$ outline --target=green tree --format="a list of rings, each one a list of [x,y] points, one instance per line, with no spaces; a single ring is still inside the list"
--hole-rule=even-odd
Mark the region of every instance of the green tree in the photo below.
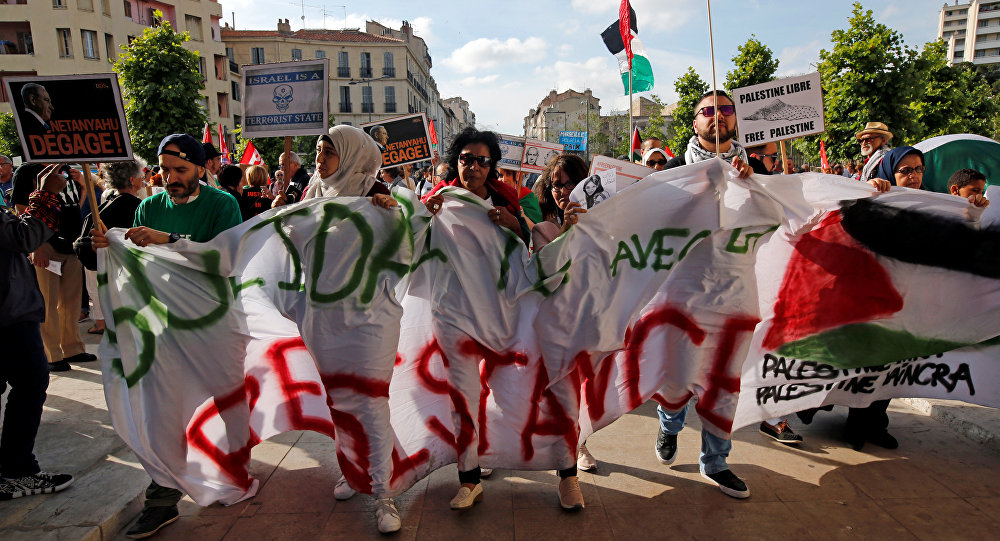
[[[154,14],[161,21],[158,26],[146,28],[141,36],[121,48],[125,51],[114,64],[114,69],[119,75],[122,86],[127,119],[134,153],[147,160],[154,161],[157,147],[163,137],[172,133],[200,134],[207,117],[206,111],[200,104],[204,86],[203,77],[199,72],[199,55],[183,46],[190,38],[187,32],[180,34],[175,32],[168,21],[162,19],[162,14],[158,11]]]
[[[912,134],[915,141],[935,136],[956,133],[973,133],[988,136],[995,135],[994,125],[1000,112],[995,93],[986,77],[968,65],[949,65],[947,59],[948,44],[940,40],[926,44],[915,64],[915,72],[920,78],[919,86],[923,91],[921,96],[910,103],[909,108],[920,129]]]
[[[735,68],[727,73],[724,87],[730,92],[734,89],[768,82],[774,79],[774,75],[778,69],[779,61],[775,59],[772,50],[761,42],[756,36],[752,35],[745,44],[738,47],[738,54],[731,58]]]
[[[14,117],[12,113],[2,113],[0,116],[0,153],[9,157],[24,155],[17,131]]]
[[[642,140],[653,138],[665,140],[665,135],[663,130],[665,122],[662,112],[664,105],[658,95],[653,94],[649,97],[654,103],[649,112],[649,122],[646,128],[640,131],[640,136]]]
[[[271,137],[269,138],[253,138],[254,145],[271,172],[277,171],[280,156],[284,151],[284,137]],[[315,148],[318,135],[316,136],[297,136],[292,138],[292,151],[298,154],[303,166],[309,168],[314,162],[316,153]],[[235,146],[234,155],[237,161],[241,158],[250,139],[242,139],[241,127],[237,127],[233,132],[235,139]],[[328,118],[328,127],[336,124],[334,115],[330,114]]]
[[[693,123],[696,111],[695,110],[701,95],[709,90],[709,86],[695,71],[693,67],[689,67],[686,73],[679,77],[675,83],[675,90],[679,97],[678,105],[673,114],[673,121],[669,129],[670,133],[668,144],[674,154],[679,156],[686,152],[689,141],[694,134]]]
[[[916,143],[912,135],[920,135],[921,128],[908,106],[922,90],[914,66],[917,55],[914,50],[904,45],[902,35],[884,24],[877,23],[871,10],[865,10],[860,3],[854,3],[848,29],[832,31],[832,50],[821,50],[819,66],[824,94],[826,134],[797,139],[793,144],[811,163],[818,163],[819,139],[825,139],[828,156],[832,161],[857,157],[860,151],[854,136],[867,122],[876,121],[884,122],[895,135],[894,144]]]

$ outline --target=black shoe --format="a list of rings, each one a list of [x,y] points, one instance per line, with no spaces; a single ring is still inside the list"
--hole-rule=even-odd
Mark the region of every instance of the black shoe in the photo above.
[[[833,407],[832,405],[828,405],[817,408],[812,408],[797,412],[795,413],[798,417],[803,423],[807,425],[811,423],[816,413],[822,410],[825,411],[832,411]]]
[[[71,367],[68,361],[64,360],[61,360],[53,363],[49,363],[49,372],[61,372],[70,371]]]
[[[860,451],[863,449],[866,439],[863,433],[853,430],[844,430],[843,439],[854,451]]]
[[[744,499],[750,497],[749,489],[743,481],[728,469],[712,474],[708,474],[702,471],[702,476],[716,483],[723,493],[734,498]]]
[[[63,359],[63,362],[71,362],[75,363],[88,362],[92,362],[97,360],[97,357],[95,355],[88,353],[81,353],[67,358]]]
[[[163,527],[177,520],[179,516],[178,507],[176,505],[168,507],[153,507],[144,509],[135,525],[126,532],[126,536],[131,539],[139,539],[149,537],[153,535]]]
[[[898,448],[898,441],[890,434],[885,429],[878,432],[868,434],[867,441],[884,448],[889,449],[894,449]]]
[[[74,479],[72,475],[46,472],[39,472],[34,474],[11,479],[0,479],[0,500],[8,500],[33,495],[46,494],[58,492],[70,486]]]
[[[760,432],[774,439],[779,442],[786,444],[797,444],[802,442],[803,438],[801,435],[794,433],[785,421],[781,421],[777,426],[773,426],[766,422],[761,422],[759,429]]]
[[[677,453],[677,435],[668,434],[661,428],[658,434],[655,446],[655,450],[657,458],[661,463],[667,465],[671,464],[675,461]]]

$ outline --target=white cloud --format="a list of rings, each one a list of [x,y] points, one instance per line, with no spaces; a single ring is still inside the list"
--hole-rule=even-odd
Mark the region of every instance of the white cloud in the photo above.
[[[819,51],[824,48],[830,48],[829,41],[814,40],[806,44],[798,46],[792,46],[783,48],[778,54],[779,66],[778,77],[785,77],[813,72],[817,69],[812,65],[818,63],[819,55]]]
[[[469,42],[453,51],[449,57],[444,60],[444,64],[462,73],[468,73],[493,68],[502,64],[535,62],[545,57],[547,45],[543,39],[536,37],[530,37],[522,41],[516,38],[510,38],[506,40],[480,38]]]
[[[559,46],[557,53],[559,57],[563,58],[569,56],[573,51],[573,46],[567,44],[563,44]]]
[[[593,0],[572,0],[571,4],[573,11],[591,14],[596,14],[608,12],[617,12],[618,2],[601,1]]]
[[[472,76],[461,79],[459,83],[464,86],[472,86],[483,85],[495,82],[499,78],[499,74],[493,74],[482,77],[478,77]]]

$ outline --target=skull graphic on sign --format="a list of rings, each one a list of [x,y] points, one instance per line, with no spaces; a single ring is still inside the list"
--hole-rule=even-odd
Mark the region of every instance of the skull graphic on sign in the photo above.
[[[293,99],[293,88],[289,85],[282,84],[278,86],[274,89],[272,102],[273,101],[277,109],[283,113],[287,111]]]

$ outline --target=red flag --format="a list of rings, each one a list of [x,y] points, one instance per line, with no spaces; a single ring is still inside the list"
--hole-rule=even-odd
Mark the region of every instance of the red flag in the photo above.
[[[431,141],[432,144],[436,145],[438,144],[438,140],[435,128],[433,119],[429,119],[429,129]]]
[[[675,157],[674,153],[671,150],[665,143],[663,146],[664,151],[667,153],[668,157],[673,158]]]
[[[824,141],[821,140],[820,145],[821,168],[825,170],[829,170],[830,166],[828,160]]]
[[[221,123],[218,126],[218,132],[220,143],[221,160],[221,164],[229,164],[230,162],[229,153],[226,141],[224,137],[223,130]]]
[[[641,147],[641,139],[638,127],[635,127],[632,136],[631,149],[631,153],[636,153]]]
[[[619,10],[619,31],[621,35],[629,65],[629,69],[632,70],[632,63],[633,55],[631,47],[632,36],[631,27],[631,19],[630,15],[631,11],[629,0],[622,0]]]
[[[264,161],[252,142],[253,141],[249,141],[240,161],[241,164],[259,165],[263,165]]]
[[[211,143],[213,142],[209,124],[207,122],[204,127],[202,143]]]

